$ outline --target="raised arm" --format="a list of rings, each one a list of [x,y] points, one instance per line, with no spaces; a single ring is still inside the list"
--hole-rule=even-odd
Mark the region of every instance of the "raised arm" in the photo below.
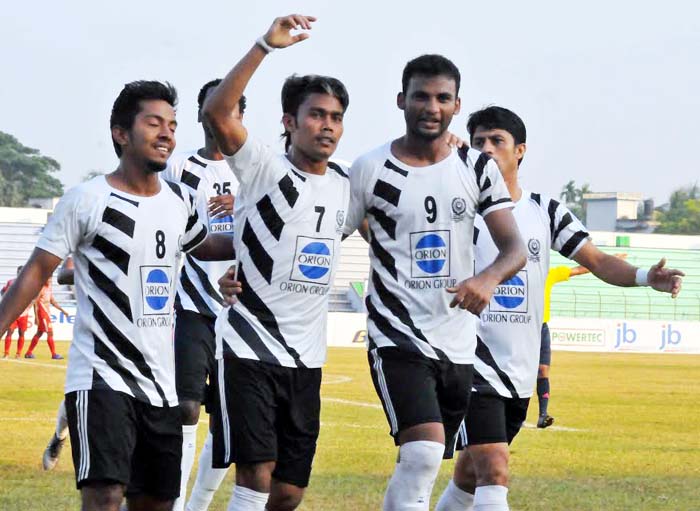
[[[62,260],[58,257],[40,248],[35,248],[32,254],[13,284],[3,297],[0,303],[0,331],[4,332],[7,328],[27,307],[38,294],[44,284]]]
[[[499,251],[498,255],[491,265],[487,267],[477,275],[464,281],[457,288],[449,288],[448,292],[456,294],[450,305],[452,307],[459,306],[477,315],[484,309],[489,302],[497,285],[517,273],[526,264],[526,257],[525,246],[512,213],[511,209],[500,209],[490,213],[484,219],[493,240]]]
[[[247,138],[247,131],[241,120],[232,114],[249,81],[266,55],[275,49],[288,47],[310,37],[307,33],[292,34],[291,31],[299,29],[311,30],[311,23],[317,19],[311,16],[291,15],[284,17],[276,18],[265,35],[258,39],[246,54],[227,75],[206,101],[203,110],[204,121],[209,128],[222,152],[227,155],[233,155],[242,147]]]

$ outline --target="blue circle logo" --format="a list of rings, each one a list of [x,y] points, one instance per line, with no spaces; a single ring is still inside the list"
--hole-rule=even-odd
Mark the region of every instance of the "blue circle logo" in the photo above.
[[[436,234],[428,234],[420,239],[416,245],[414,252],[414,258],[418,266],[423,272],[433,274],[440,272],[443,268],[447,258],[447,251],[446,244],[442,237]]]
[[[305,246],[299,254],[297,261],[299,264],[299,269],[304,276],[310,279],[318,279],[324,276],[329,272],[331,265],[330,251],[327,245],[321,242],[312,242]]]
[[[503,282],[497,286],[494,295],[496,302],[505,308],[510,309],[516,308],[524,302],[526,291],[524,281],[516,275],[511,278]]]
[[[162,269],[153,269],[147,276],[144,294],[147,303],[150,308],[154,310],[160,310],[164,308],[168,301],[170,293],[170,283],[167,275]]]

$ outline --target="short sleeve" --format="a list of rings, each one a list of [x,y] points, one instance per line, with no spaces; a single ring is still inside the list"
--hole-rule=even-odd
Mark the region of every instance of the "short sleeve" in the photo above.
[[[77,186],[70,190],[59,200],[38,241],[36,246],[62,259],[75,252],[90,223],[89,208],[86,212],[85,205],[91,203],[85,199],[91,196],[82,192],[81,187]],[[93,205],[97,201],[92,200]]]
[[[363,159],[359,159],[354,162],[349,171],[350,187],[350,195],[348,211],[343,229],[343,234],[350,235],[359,228],[366,215],[365,182],[366,171]]]
[[[184,252],[190,252],[203,242],[207,235],[207,229],[206,225],[198,213],[197,203],[204,195],[198,194],[197,199],[191,195],[187,194],[181,187],[187,209],[188,218],[184,234],[181,239],[181,250]]]
[[[494,160],[490,159],[483,164],[483,171],[479,172],[480,161],[485,155],[482,153],[477,161],[475,168],[477,175],[479,190],[479,198],[478,213],[484,217],[494,211],[506,208],[512,208],[513,204],[507,188],[499,169]]]
[[[589,234],[579,219],[564,205],[553,199],[549,199],[547,208],[547,212],[549,216],[551,233],[551,249],[558,251],[562,256],[572,259],[575,255],[585,244],[589,238]]]
[[[288,171],[281,162],[280,155],[274,152],[271,148],[255,138],[249,135],[245,142],[234,155],[224,155],[225,159],[242,188],[266,190],[277,183]]]
[[[182,155],[177,155],[172,157],[168,160],[166,169],[163,172],[161,176],[165,181],[174,182],[180,182],[182,173],[183,165],[183,159]]]

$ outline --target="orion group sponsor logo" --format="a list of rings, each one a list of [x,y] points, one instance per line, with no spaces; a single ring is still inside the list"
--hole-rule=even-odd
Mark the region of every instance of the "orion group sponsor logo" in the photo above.
[[[450,230],[442,230],[440,231],[427,231],[410,233],[411,255],[411,278],[419,278],[445,277],[450,275]]]
[[[495,289],[490,305],[490,311],[495,312],[507,312],[528,313],[528,276],[526,270],[522,270],[509,279],[502,282]]]
[[[170,314],[170,300],[172,285],[170,278],[170,267],[164,266],[141,266],[141,286],[143,302],[143,315],[161,315]]]
[[[327,285],[329,283],[333,265],[334,255],[334,240],[329,238],[314,238],[303,236],[297,236],[295,255],[290,280],[310,283]]]
[[[233,234],[233,217],[230,215],[225,215],[227,216],[211,218],[209,223],[210,225],[210,232],[213,233]]]

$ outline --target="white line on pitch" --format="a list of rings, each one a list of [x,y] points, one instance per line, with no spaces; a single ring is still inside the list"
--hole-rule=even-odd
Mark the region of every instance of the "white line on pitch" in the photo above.
[[[30,360],[6,359],[0,359],[1,360],[8,363],[12,363],[28,365],[36,366],[41,367],[45,367],[57,369],[61,369],[65,370],[67,366],[66,365],[58,364],[43,363],[39,362],[34,362]]]
[[[562,426],[557,426],[553,425],[543,429],[555,431],[572,432],[585,432],[589,430]],[[537,429],[536,425],[527,423],[523,423],[523,428],[533,429]],[[542,429],[544,428],[539,428]]]
[[[335,375],[331,374],[327,375],[323,374],[322,384],[325,385],[339,384],[348,383],[352,381],[351,377],[343,375]]]
[[[355,401],[347,400],[339,398],[322,398],[322,401],[337,403],[342,404],[346,404],[355,406],[371,408],[378,409],[382,409],[382,406],[380,404]]]

